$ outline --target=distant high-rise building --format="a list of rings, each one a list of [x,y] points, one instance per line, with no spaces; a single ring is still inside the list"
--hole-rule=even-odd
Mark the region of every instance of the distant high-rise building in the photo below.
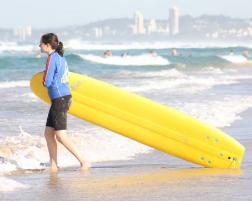
[[[157,24],[155,20],[153,19],[151,20],[150,21],[150,22],[148,26],[148,33],[150,34],[154,32],[157,32]]]
[[[169,12],[169,23],[170,31],[170,35],[175,35],[179,33],[179,12],[178,8],[174,7],[170,9]]]
[[[18,37],[18,40],[23,41],[24,41],[28,38],[31,37],[32,33],[32,28],[29,24],[29,26],[19,27],[14,30],[14,35]]]
[[[95,35],[96,38],[101,38],[103,34],[103,32],[101,28],[96,28],[94,29]]]
[[[145,34],[146,32],[146,30],[144,24],[144,18],[142,14],[143,13],[137,12],[135,14],[135,22],[134,31],[133,29],[134,34]]]

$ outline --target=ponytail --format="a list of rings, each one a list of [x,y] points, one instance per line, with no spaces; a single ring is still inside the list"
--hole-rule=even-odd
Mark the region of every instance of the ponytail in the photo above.
[[[63,57],[64,53],[63,43],[61,42],[60,41],[55,51],[58,52],[59,55]]]

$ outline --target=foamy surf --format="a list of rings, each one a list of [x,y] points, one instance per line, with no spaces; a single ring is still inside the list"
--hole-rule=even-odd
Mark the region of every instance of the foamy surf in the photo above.
[[[249,61],[245,56],[241,55],[234,55],[230,54],[232,55],[226,55],[218,56],[221,58],[229,62],[236,64],[241,64],[248,63]]]
[[[9,192],[18,190],[25,189],[29,188],[29,186],[16,181],[15,180],[4,177],[0,177],[0,192]]]
[[[38,47],[34,45],[21,45],[15,42],[1,42],[0,40],[0,52],[8,52],[12,53],[17,52],[31,52],[39,49],[38,48]]]
[[[213,126],[221,128],[230,126],[236,121],[241,119],[241,118],[240,114],[248,109],[252,107],[252,96],[225,96],[216,100],[205,100],[200,102],[196,102],[192,101],[188,103],[178,104],[174,106],[176,108],[196,118]]]
[[[211,89],[215,86],[235,84],[244,79],[251,79],[252,77],[251,75],[239,74],[239,72],[235,70],[224,70],[212,68],[208,67],[206,70],[198,71],[192,74],[183,72],[183,71],[175,69],[162,70],[150,72],[134,72],[122,71],[112,76],[116,78],[133,79],[137,79],[137,85],[126,85],[125,82],[120,83],[120,81],[115,83],[117,85],[123,88],[132,92],[153,92],[157,93],[159,89],[160,90],[164,90],[167,92],[172,93],[178,94],[176,93],[194,94],[198,92]]]
[[[73,131],[73,133],[69,133],[69,137],[76,145],[88,163],[107,161],[130,160],[135,158],[138,154],[142,154],[150,152],[150,148],[124,137],[114,134],[109,131],[99,128],[94,129],[90,128],[82,132]],[[38,170],[46,168],[42,164],[47,163],[49,160],[47,146],[44,137],[38,136],[34,136],[26,132],[20,127],[20,132],[17,136],[7,137],[0,139],[0,154],[1,158],[0,163],[0,174],[7,174],[7,173],[19,170]],[[63,146],[59,144],[58,159],[60,167],[79,166],[78,162]]]
[[[146,49],[162,49],[175,48],[173,47],[180,48],[214,48],[237,47],[241,46],[251,48],[252,46],[252,45],[251,45],[247,43],[240,43],[238,44],[237,42],[233,43],[217,42],[168,42],[161,41],[149,42],[133,42],[111,43],[107,43],[88,41],[84,41],[80,39],[70,39],[64,43],[65,47],[70,49],[77,50],[120,50],[139,49],[137,50]]]
[[[16,88],[17,87],[29,87],[29,81],[25,80],[21,80],[19,81],[10,81],[0,82],[0,89]]]
[[[145,54],[136,56],[114,56],[106,57],[98,56],[90,54],[84,55],[86,54],[78,54],[82,59],[93,62],[98,63],[110,65],[130,66],[146,66],[151,65],[160,66],[169,65],[170,63],[168,60],[160,56],[153,56],[149,54]]]

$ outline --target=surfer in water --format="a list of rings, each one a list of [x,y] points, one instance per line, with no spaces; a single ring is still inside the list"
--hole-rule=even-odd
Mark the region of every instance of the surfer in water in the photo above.
[[[105,57],[103,58],[111,57],[113,55],[111,50],[106,50],[103,55]]]
[[[58,168],[57,157],[57,144],[56,140],[62,144],[69,151],[77,158],[80,163],[81,170],[87,169],[86,163],[80,154],[75,146],[68,137],[66,132],[67,128],[67,112],[71,104],[72,97],[70,91],[68,80],[68,66],[66,61],[62,54],[64,54],[63,47],[63,43],[59,41],[57,36],[53,33],[44,34],[41,38],[39,47],[40,47],[42,53],[46,53],[48,56],[46,64],[46,68],[44,72],[43,85],[47,88],[49,96],[51,100],[51,106],[48,115],[45,129],[44,134],[46,140],[50,158],[50,164],[52,172],[57,172]]]

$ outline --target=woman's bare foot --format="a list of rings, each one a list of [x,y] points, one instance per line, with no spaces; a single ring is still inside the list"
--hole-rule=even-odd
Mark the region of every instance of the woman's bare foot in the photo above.
[[[51,166],[50,170],[53,174],[54,173],[58,172],[58,167],[56,166]]]
[[[89,166],[87,162],[83,161],[81,162],[80,163],[80,169],[81,171],[85,171],[89,169]]]

